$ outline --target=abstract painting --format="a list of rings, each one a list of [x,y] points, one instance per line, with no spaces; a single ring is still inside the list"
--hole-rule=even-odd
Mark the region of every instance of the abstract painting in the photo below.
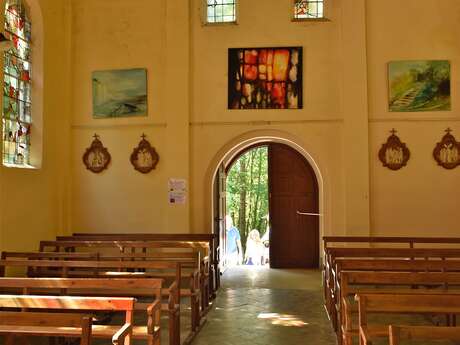
[[[128,70],[95,71],[92,76],[93,92],[93,118],[107,118],[137,116],[147,116],[147,76],[146,69],[130,69]]]
[[[302,92],[302,47],[275,47],[273,48],[230,48],[228,54],[228,66],[229,70],[228,83],[228,109],[301,109],[303,105]]]
[[[418,61],[397,61],[389,63],[389,111],[394,112],[440,111],[451,109],[450,72],[450,62],[443,60],[422,60]]]

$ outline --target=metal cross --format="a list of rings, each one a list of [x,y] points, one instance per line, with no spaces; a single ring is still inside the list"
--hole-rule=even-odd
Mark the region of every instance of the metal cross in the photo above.
[[[146,135],[143,133],[141,136],[141,137],[144,141],[146,139]]]
[[[392,135],[395,135],[397,132],[394,127],[390,132]]]
[[[444,131],[448,134],[449,134],[453,131],[449,128],[448,128]]]
[[[97,140],[99,139],[99,135],[98,135],[95,133],[93,137],[96,141]]]

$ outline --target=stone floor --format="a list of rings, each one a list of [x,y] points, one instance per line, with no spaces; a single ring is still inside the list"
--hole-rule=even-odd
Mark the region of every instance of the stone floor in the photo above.
[[[222,280],[222,288],[213,307],[207,318],[207,322],[195,339],[192,345],[247,345],[277,345],[300,344],[331,345],[336,344],[336,339],[323,308],[321,284],[321,275],[320,271],[298,270],[275,270],[257,267],[242,267],[226,270]]]

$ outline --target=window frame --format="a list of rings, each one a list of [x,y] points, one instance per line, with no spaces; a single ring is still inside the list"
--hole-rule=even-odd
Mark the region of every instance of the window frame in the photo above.
[[[328,7],[329,1],[327,0],[322,0],[323,4],[323,16],[318,18],[296,18],[295,15],[295,10],[296,0],[292,0],[290,3],[290,13],[291,21],[294,22],[329,22],[330,20],[327,15],[328,15],[329,11]],[[311,0],[314,1],[316,0]]]
[[[208,19],[208,0],[202,0],[202,25],[205,26],[219,26],[236,25],[238,24],[239,12],[239,0],[233,0],[235,4],[235,20],[226,22],[225,21],[219,22],[209,22]]]

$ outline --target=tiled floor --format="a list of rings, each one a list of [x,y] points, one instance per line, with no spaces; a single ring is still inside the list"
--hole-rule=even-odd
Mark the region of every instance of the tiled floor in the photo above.
[[[194,340],[193,345],[247,345],[282,345],[297,344],[332,345],[336,343],[335,336],[323,308],[323,302],[321,286],[321,275],[320,271],[296,270],[274,270],[255,267],[244,267],[227,270],[223,276],[222,287],[212,311],[208,315],[206,324]]]

